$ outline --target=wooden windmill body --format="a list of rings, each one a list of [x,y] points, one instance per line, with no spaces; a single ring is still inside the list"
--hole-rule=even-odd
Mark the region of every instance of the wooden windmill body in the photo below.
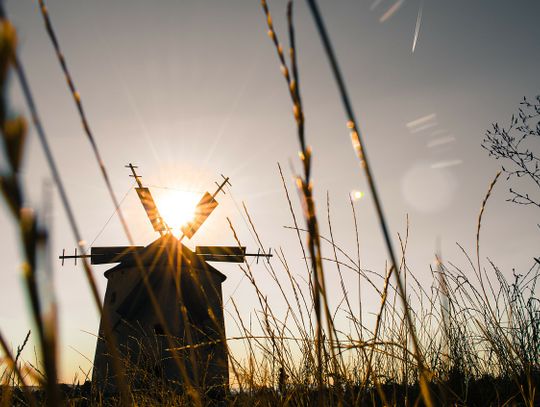
[[[129,258],[104,273],[108,281],[104,301],[104,311],[103,318],[107,318],[122,358],[123,366],[134,386],[144,388],[155,380],[163,380],[174,385],[181,385],[188,376],[190,382],[205,390],[211,389],[218,390],[228,385],[228,368],[221,285],[227,277],[168,234],[146,247],[137,251],[148,277],[147,282],[166,321],[168,332],[158,319],[147,288],[139,271],[139,265],[133,258]],[[101,389],[110,392],[115,390],[114,374],[111,357],[104,339],[102,319],[99,334],[94,361],[93,382]],[[174,359],[166,333],[171,336],[176,355],[186,370],[182,372]]]
[[[155,230],[160,233],[160,237],[147,246],[107,247],[91,247],[91,254],[70,256],[62,255],[61,259],[89,257],[92,264],[118,263],[106,271],[107,284],[95,355],[92,381],[98,390],[107,393],[114,393],[116,388],[112,356],[104,334],[105,324],[109,323],[120,357],[121,367],[127,374],[133,387],[143,389],[156,380],[181,388],[187,382],[208,393],[221,394],[229,387],[228,359],[223,311],[222,284],[227,278],[207,261],[243,262],[246,255],[244,247],[203,246],[192,251],[181,243],[181,239],[174,237],[160,216],[149,190],[143,186],[131,163],[130,168],[138,184],[137,192]],[[213,195],[205,193],[198,206],[194,220],[182,228],[184,235],[191,238],[218,203],[213,199],[228,181],[226,177]],[[251,256],[271,257],[271,254],[256,253]]]

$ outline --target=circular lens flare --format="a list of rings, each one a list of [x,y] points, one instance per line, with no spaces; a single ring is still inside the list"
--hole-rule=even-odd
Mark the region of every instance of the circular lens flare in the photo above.
[[[196,207],[200,199],[200,194],[194,192],[170,190],[156,198],[156,204],[161,215],[164,220],[171,229],[174,235],[180,236],[181,232],[181,227],[194,219]]]
[[[352,190],[350,194],[353,201],[355,201],[359,200],[364,197],[364,192],[357,190]]]

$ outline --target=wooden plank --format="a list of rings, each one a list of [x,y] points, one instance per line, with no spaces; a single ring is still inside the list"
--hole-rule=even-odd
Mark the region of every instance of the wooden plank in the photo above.
[[[218,202],[214,198],[214,197],[207,192],[205,193],[197,205],[194,220],[185,225],[181,229],[185,236],[190,239],[197,231],[204,222],[217,206],[218,206]]]
[[[160,232],[167,232],[167,227],[160,214],[153,198],[148,188],[143,187],[141,188],[135,188],[138,195],[142,204],[153,227],[155,231]]]
[[[206,261],[229,262],[238,263],[242,263],[245,259],[246,247],[230,246],[197,246],[195,251],[196,255],[200,256]]]
[[[141,250],[145,247],[141,246],[117,246],[113,247],[92,247],[90,256],[91,260],[91,264],[97,265],[102,264],[115,263],[123,261],[131,257],[135,251]]]

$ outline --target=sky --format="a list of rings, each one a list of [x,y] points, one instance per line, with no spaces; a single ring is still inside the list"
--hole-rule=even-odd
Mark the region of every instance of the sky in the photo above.
[[[241,209],[244,202],[266,248],[282,248],[296,275],[308,278],[295,232],[285,228],[293,223],[278,169],[280,163],[298,217],[302,213],[293,180],[301,169],[291,104],[259,1],[237,0],[162,1],[126,0],[108,1],[48,0],[49,13],[113,185],[137,245],[146,245],[156,238],[138,200],[125,164],[135,163],[160,205],[173,190],[188,191],[196,197],[214,189],[222,174],[231,177],[232,189],[218,198],[220,205],[188,245],[235,245],[227,217],[250,252],[258,249]],[[472,275],[458,243],[474,255],[478,214],[484,196],[500,165],[480,147],[486,130],[493,122],[508,123],[522,98],[540,95],[540,24],[540,3],[534,0],[505,1],[499,0],[338,0],[319,3],[354,105],[396,249],[398,232],[403,236],[409,221],[408,267],[429,287],[433,284],[430,269],[436,251]],[[295,1],[295,29],[308,144],[313,148],[313,181],[322,234],[328,236],[327,193],[335,242],[346,252],[356,257],[356,241],[349,197],[354,190],[364,194],[354,204],[358,219],[362,268],[383,272],[387,257],[366,180],[353,151],[337,89],[306,3]],[[44,126],[86,244],[103,246],[128,244],[85,135],[35,0],[6,0],[7,11],[19,33],[19,55],[26,71]],[[56,258],[64,249],[71,254],[76,244],[57,194],[53,192],[51,220],[54,285],[60,309],[61,380],[70,382],[90,369],[99,319],[80,265],[67,263],[62,267]],[[481,256],[492,260],[507,276],[528,269],[539,245],[538,210],[507,203],[509,184],[501,178],[489,200],[482,225]],[[15,349],[32,327],[21,279],[21,251],[14,224],[4,203],[0,211],[1,272],[0,329]],[[43,208],[43,188],[52,179],[34,130],[30,129],[23,170],[28,205]],[[237,265],[218,266],[228,277],[223,286],[227,334],[234,333],[229,297],[241,298],[241,314],[248,319],[258,306],[251,286]],[[263,263],[253,265],[254,274],[279,312],[282,303]],[[268,1],[279,39],[286,45],[286,1]],[[12,77],[8,99],[13,112],[29,116],[17,82]],[[325,269],[329,292],[340,292],[335,266],[327,262]],[[93,268],[102,296],[106,286],[105,265]],[[359,298],[354,275],[344,275],[353,298]],[[361,293],[364,303],[378,305],[378,298],[368,291]],[[332,257],[331,247],[323,245],[323,255]],[[24,356],[33,362],[31,346]],[[273,259],[277,271],[284,274],[278,261]],[[3,156],[0,168],[7,168]]]

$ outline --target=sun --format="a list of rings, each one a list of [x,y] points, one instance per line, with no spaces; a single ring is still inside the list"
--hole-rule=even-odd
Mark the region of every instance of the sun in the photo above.
[[[169,190],[156,197],[156,204],[161,215],[164,220],[171,229],[174,235],[179,235],[181,232],[181,227],[186,224],[194,218],[197,204],[201,197],[198,193],[187,191]]]

